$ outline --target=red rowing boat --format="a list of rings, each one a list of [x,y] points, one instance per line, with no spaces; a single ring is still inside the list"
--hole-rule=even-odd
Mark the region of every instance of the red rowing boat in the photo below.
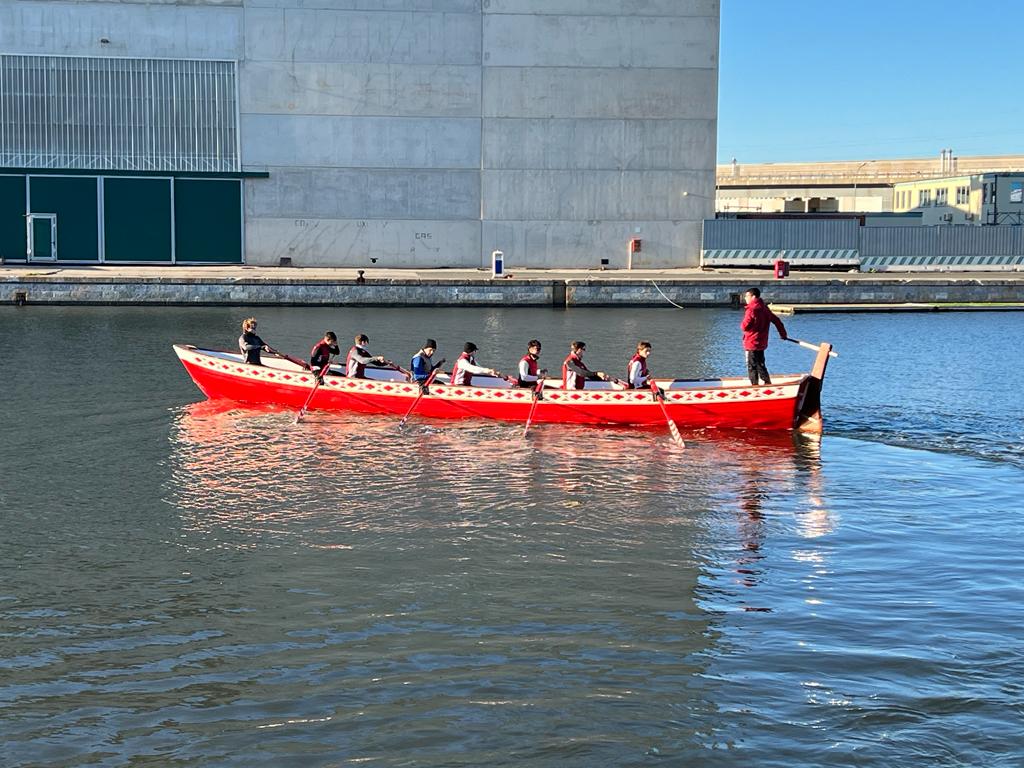
[[[831,346],[822,342],[810,373],[775,376],[772,385],[752,386],[743,378],[727,378],[708,380],[654,379],[664,393],[664,405],[671,419],[684,428],[735,428],[821,432],[820,395]],[[263,355],[264,365],[247,365],[240,354],[175,344],[175,352],[199,389],[209,398],[299,408],[308,398],[316,380],[312,374],[297,363],[276,355]],[[585,390],[565,390],[554,379],[545,386],[533,412],[532,423],[560,423],[606,425],[665,425],[665,413],[652,390],[625,390],[606,382],[588,382]],[[474,376],[475,386],[451,385],[444,375],[438,377],[417,406],[417,416],[457,419],[477,418],[526,423],[534,403],[534,388],[516,388],[501,379]],[[307,409],[404,415],[421,390],[396,370],[366,369],[371,378],[356,379],[343,376],[336,365],[326,377]]]

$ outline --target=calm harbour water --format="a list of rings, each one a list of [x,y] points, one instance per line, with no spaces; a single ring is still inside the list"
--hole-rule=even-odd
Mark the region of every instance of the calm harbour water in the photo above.
[[[827,433],[820,443],[778,435],[692,433],[682,454],[659,432],[540,426],[526,442],[510,424],[419,422],[399,433],[394,418],[315,413],[296,426],[290,414],[205,402],[169,349],[172,341],[231,347],[245,308],[0,308],[3,401],[0,488],[0,765],[451,766],[735,766],[1020,766],[1024,761],[1024,607],[1021,501],[1024,496],[1024,420],[1016,343],[1024,334],[1024,314],[801,316],[786,321],[793,336],[836,344],[824,394]],[[585,338],[593,365],[618,373],[638,337],[654,341],[654,373],[710,376],[743,371],[736,312],[684,310],[259,309],[260,332],[270,343],[301,356],[324,330],[370,333],[374,349],[404,361],[429,334],[449,359],[467,337],[481,345],[480,362],[511,370],[532,335],[545,340],[545,362],[555,369],[570,338]],[[806,370],[812,353],[772,340],[768,366],[777,373]]]

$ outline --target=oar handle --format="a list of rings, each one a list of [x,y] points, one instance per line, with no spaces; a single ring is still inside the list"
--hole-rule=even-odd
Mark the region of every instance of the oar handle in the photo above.
[[[797,344],[802,347],[816,352],[820,351],[820,346],[812,343],[789,336],[785,340]],[[830,350],[829,357],[838,358],[838,353]]]

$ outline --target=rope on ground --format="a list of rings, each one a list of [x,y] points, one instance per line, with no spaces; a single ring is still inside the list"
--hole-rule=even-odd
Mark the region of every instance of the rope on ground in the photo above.
[[[653,280],[649,282],[651,282],[658,291],[670,304],[679,309],[685,309],[684,307],[676,303],[669,298]]]

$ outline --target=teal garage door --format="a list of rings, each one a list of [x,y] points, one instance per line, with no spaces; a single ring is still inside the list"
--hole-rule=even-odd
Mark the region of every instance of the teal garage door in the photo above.
[[[175,260],[179,263],[242,263],[242,235],[241,180],[175,179],[174,186]]]
[[[0,176],[0,257],[4,260],[25,260],[27,247],[26,239],[25,176]]]
[[[30,198],[31,212],[57,214],[57,261],[80,261],[99,262],[97,191],[97,178],[91,177],[31,176],[30,181]]]
[[[171,224],[171,179],[105,177],[103,181],[104,262],[153,262],[170,263],[172,259]]]

